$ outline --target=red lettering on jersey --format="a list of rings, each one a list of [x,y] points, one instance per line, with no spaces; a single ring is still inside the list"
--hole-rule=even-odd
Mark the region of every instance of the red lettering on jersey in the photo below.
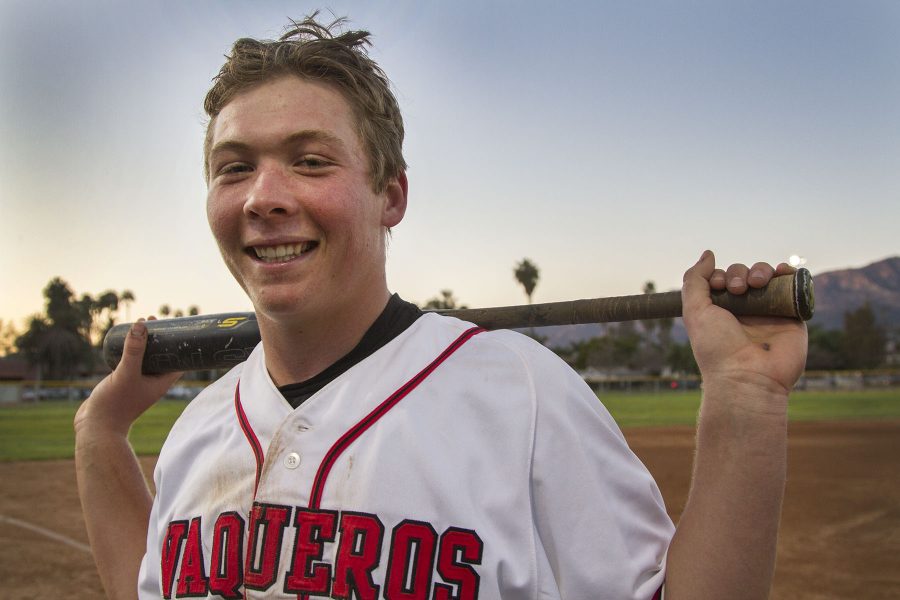
[[[348,599],[352,596],[359,600],[377,600],[380,587],[374,583],[372,572],[379,566],[384,529],[382,522],[375,515],[362,513],[342,512],[340,524],[340,541],[336,559],[334,580],[331,593],[333,598]]]
[[[161,550],[161,581],[163,596],[166,599],[171,598],[172,590],[179,556],[188,528],[188,520],[170,522],[168,526]]]
[[[244,519],[237,512],[227,512],[219,515],[214,528],[212,553],[211,557],[209,581],[209,591],[222,597],[227,600],[240,600],[244,597],[239,588],[243,577],[243,549]]]
[[[191,520],[185,544],[179,577],[176,598],[206,596],[208,591],[206,575],[204,569],[204,561],[202,549],[201,530],[201,517],[196,517]]]
[[[396,526],[393,532],[385,585],[384,595],[387,600],[427,600],[430,591],[437,538],[437,533],[429,523],[409,520],[405,520]]]
[[[254,503],[250,516],[249,535],[249,546],[246,556],[244,584],[247,589],[263,591],[269,588],[277,578],[283,534],[293,508],[286,506],[258,503]]]
[[[314,510],[297,507],[294,523],[296,530],[292,566],[285,579],[284,592],[297,593],[305,597],[309,595],[328,596],[330,591],[331,577],[331,566],[317,561],[323,560],[324,543],[334,541],[338,515],[337,511]]]
[[[446,584],[440,583],[435,583],[434,600],[473,600],[477,598],[480,582],[480,578],[477,572],[471,565],[480,565],[482,561],[483,547],[483,542],[475,531],[451,527],[441,535],[437,566],[437,571]],[[457,587],[454,595],[453,585]]]

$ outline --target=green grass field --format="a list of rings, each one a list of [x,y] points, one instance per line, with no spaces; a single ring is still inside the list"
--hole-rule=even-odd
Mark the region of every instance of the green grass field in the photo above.
[[[852,420],[869,420],[900,419],[900,388],[879,390],[819,392],[797,391],[790,396],[789,417],[791,421]],[[651,394],[630,394],[618,393],[600,394],[601,400],[621,427],[658,426],[685,424],[694,424],[700,403],[700,391]]]
[[[77,402],[45,402],[0,408],[0,461],[72,458],[74,453],[74,431],[72,425],[75,413],[79,405]],[[163,400],[152,407],[133,426],[130,438],[137,454],[157,454],[169,430],[186,405],[186,401]]]
[[[44,402],[45,403],[0,407],[0,461],[20,460],[63,459],[73,457],[74,435],[72,423],[78,403]],[[795,392],[791,397],[789,416],[792,421],[835,420],[873,420],[900,419],[900,389],[888,389],[847,392]],[[654,394],[603,393],[600,399],[622,427],[694,424],[700,400],[699,392],[674,392]],[[151,408],[134,426],[130,438],[138,454],[157,454],[172,424],[184,408],[186,402],[166,400]]]

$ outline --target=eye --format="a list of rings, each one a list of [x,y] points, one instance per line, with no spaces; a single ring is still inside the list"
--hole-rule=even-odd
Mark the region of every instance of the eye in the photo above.
[[[218,174],[223,175],[235,174],[240,173],[253,171],[249,164],[243,163],[230,163],[225,165],[219,169]]]
[[[310,170],[324,168],[330,166],[332,163],[322,157],[314,155],[305,155],[296,161],[295,166]]]

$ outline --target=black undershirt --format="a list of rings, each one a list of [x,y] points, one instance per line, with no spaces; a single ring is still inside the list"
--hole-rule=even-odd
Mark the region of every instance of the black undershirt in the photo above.
[[[320,373],[305,381],[281,386],[278,389],[291,406],[295,408],[340,375],[385,345],[399,335],[415,322],[423,313],[416,305],[402,300],[397,294],[393,294],[383,311],[366,332],[358,344],[347,354]]]

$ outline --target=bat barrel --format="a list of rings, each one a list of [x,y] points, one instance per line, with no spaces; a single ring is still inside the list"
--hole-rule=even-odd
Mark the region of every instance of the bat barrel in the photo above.
[[[229,313],[145,321],[148,331],[147,347],[142,365],[142,371],[146,374],[157,374],[169,372],[229,368],[244,361],[260,340],[258,324],[254,313]],[[122,324],[111,328],[104,340],[103,350],[104,358],[108,366],[114,369],[121,359],[126,335],[130,329],[131,324]]]

